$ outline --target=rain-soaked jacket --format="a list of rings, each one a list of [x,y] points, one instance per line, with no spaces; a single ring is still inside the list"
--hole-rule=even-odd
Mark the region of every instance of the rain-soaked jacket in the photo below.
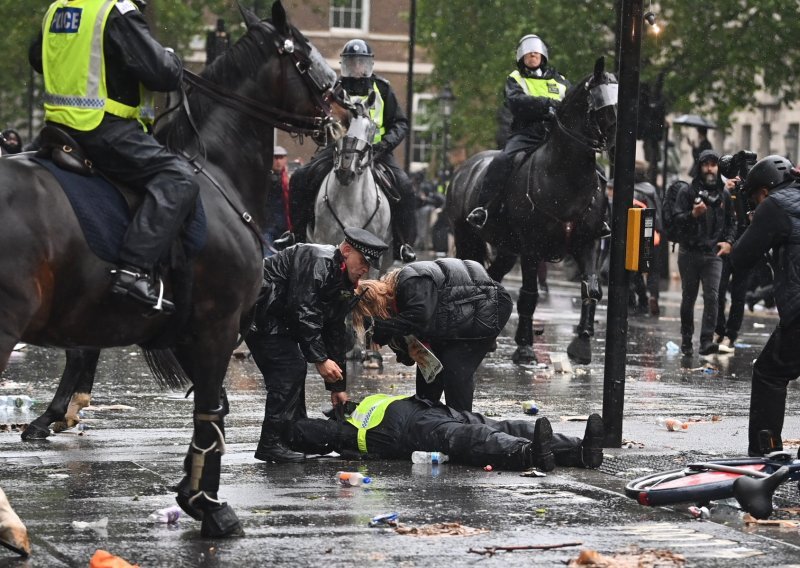
[[[396,293],[397,315],[387,320],[375,319],[373,340],[380,344],[386,344],[394,337],[413,335],[422,340],[461,340],[495,338],[507,322],[510,312],[500,305],[511,306],[511,299],[504,287],[493,280],[478,262],[449,258],[432,261],[413,262],[402,268],[397,278]],[[501,302],[503,296],[507,301]]]
[[[353,285],[349,280],[342,255],[338,247],[327,245],[301,244],[289,248],[265,260],[264,273],[265,283],[262,298],[258,304],[255,324],[260,333],[289,335],[297,341],[307,361],[315,363],[331,359],[342,362],[346,351],[345,318],[350,308],[350,303],[354,295]]]

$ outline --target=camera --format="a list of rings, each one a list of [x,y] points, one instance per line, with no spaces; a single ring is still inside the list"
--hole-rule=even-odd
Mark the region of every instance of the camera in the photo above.
[[[728,154],[721,157],[719,161],[719,170],[722,175],[729,179],[734,178],[738,176],[743,182],[749,173],[750,169],[754,166],[757,161],[757,154],[749,150],[742,150],[732,155]]]
[[[698,191],[694,201],[695,204],[704,203],[707,207],[711,207],[715,206],[720,202],[721,198],[721,193],[716,193],[711,196],[707,190],[702,189]]]

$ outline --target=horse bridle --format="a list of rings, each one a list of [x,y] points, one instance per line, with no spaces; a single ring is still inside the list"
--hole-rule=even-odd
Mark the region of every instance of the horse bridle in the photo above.
[[[596,121],[592,121],[595,137],[585,135],[581,132],[575,131],[568,128],[562,123],[557,113],[555,113],[554,120],[556,124],[562,132],[580,144],[597,153],[604,151],[607,147],[608,140],[605,134],[601,131],[599,126]],[[618,85],[615,83],[603,83],[589,89],[590,100],[589,113],[600,110],[605,107],[617,104],[617,91]]]
[[[331,102],[335,97],[333,90],[335,79],[335,73],[329,82],[320,68],[321,57],[312,45],[308,44],[310,55],[303,54],[296,47],[295,43],[303,41],[297,37],[295,28],[290,28],[291,37],[285,37],[269,22],[264,20],[258,23],[272,33],[274,47],[279,55],[288,55],[312,94],[316,108],[323,116],[310,116],[293,113],[239,94],[206,79],[184,68],[184,82],[216,101],[249,117],[290,133],[322,138],[325,143],[330,126],[334,121],[332,113]]]

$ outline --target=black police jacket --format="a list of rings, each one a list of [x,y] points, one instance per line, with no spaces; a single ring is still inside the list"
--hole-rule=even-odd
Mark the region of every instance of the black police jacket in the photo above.
[[[496,338],[509,318],[511,302],[510,297],[504,287],[492,279],[481,265],[473,261],[446,258],[433,261],[414,262],[401,269],[397,279],[396,293],[397,315],[387,320],[375,319],[373,341],[380,344],[386,344],[393,338],[413,335],[422,340],[449,340]]]
[[[800,184],[794,182],[786,187],[772,190],[769,195],[755,210],[752,221],[734,247],[730,260],[735,270],[747,270],[759,262],[772,249],[772,265],[775,272],[774,288],[776,304],[782,325],[788,325],[797,321],[800,316]]]
[[[265,260],[264,271],[265,282],[261,300],[257,304],[255,325],[259,333],[278,334],[287,334],[297,341],[307,361],[315,363],[331,359],[341,364],[346,353],[345,332],[345,319],[354,296],[353,284],[349,281],[341,253],[337,247],[328,245],[297,244]]]
[[[106,85],[109,98],[135,108],[140,102],[140,83],[153,92],[168,92],[180,88],[183,70],[182,63],[176,54],[168,51],[155,40],[150,33],[143,14],[138,10],[131,10],[124,13],[117,9],[112,9],[106,23],[103,45],[105,61]],[[42,73],[42,31],[29,49],[29,62],[37,72]]]
[[[679,242],[682,249],[712,254],[717,254],[717,242],[723,242],[734,243],[736,227],[733,215],[733,206],[730,194],[719,179],[710,194],[720,196],[719,202],[714,205],[709,205],[705,214],[696,218],[692,216],[695,198],[699,196],[699,191],[707,188],[699,178],[695,178],[690,185],[681,189],[675,199],[673,221],[678,228]]]

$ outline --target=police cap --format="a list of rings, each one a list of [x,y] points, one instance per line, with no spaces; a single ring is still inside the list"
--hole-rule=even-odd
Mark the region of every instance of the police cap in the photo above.
[[[351,227],[344,230],[345,237],[345,241],[351,246],[362,254],[369,265],[373,267],[377,267],[381,256],[388,248],[387,244],[367,230],[358,228]]]
[[[274,147],[273,157],[280,157],[287,156],[287,150],[283,147],[278,145]]]

